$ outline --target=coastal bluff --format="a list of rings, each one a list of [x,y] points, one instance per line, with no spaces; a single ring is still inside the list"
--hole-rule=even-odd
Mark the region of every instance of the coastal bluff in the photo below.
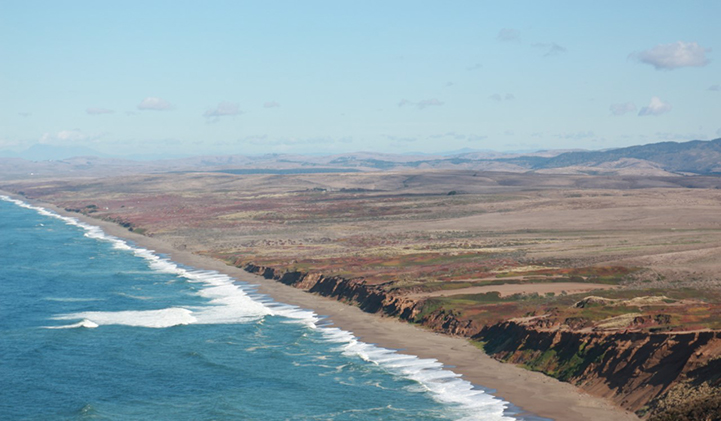
[[[379,314],[418,324],[436,332],[468,338],[481,346],[485,352],[497,360],[522,366],[572,384],[592,395],[605,398],[643,418],[656,421],[706,419],[711,414],[720,414],[721,398],[718,387],[721,380],[721,332],[709,331],[668,333],[655,333],[619,331],[605,332],[580,332],[562,329],[553,324],[542,326],[532,321],[504,321],[489,325],[482,325],[455,312],[441,308],[429,309],[425,301],[395,294],[384,289],[384,285],[369,285],[361,279],[352,279],[315,273],[275,269],[271,267],[236,261],[234,265],[249,272],[309,292],[357,306],[366,312]]]

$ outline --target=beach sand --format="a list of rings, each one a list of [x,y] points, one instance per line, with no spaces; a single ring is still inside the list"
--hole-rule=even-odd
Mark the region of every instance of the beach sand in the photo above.
[[[218,260],[175,249],[162,240],[133,233],[116,224],[65,211],[50,204],[40,202],[35,203],[63,215],[77,218],[89,224],[101,227],[108,234],[131,241],[138,245],[166,255],[175,262],[201,269],[215,270],[257,286],[257,291],[281,302],[311,309],[338,327],[351,332],[365,342],[425,358],[435,358],[470,382],[494,390],[493,394],[532,414],[559,421],[579,421],[584,420],[607,421],[639,421],[638,417],[617,407],[606,400],[588,395],[570,384],[561,382],[537,372],[532,372],[513,365],[498,362],[470,343],[467,339],[440,334],[391,318],[363,312],[359,308],[303,291],[247,272]]]

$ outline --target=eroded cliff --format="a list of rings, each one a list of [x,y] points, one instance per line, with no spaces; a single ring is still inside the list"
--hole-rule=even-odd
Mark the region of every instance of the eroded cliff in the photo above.
[[[247,271],[291,286],[358,306],[366,312],[379,313],[422,325],[435,331],[466,337],[481,343],[488,354],[499,360],[521,365],[573,384],[593,395],[608,398],[624,408],[654,419],[694,419],[694,411],[699,411],[699,405],[689,404],[697,400],[707,406],[717,405],[721,400],[719,392],[719,357],[721,353],[721,333],[712,331],[661,333],[619,331],[605,332],[583,332],[554,325],[545,326],[537,320],[531,323],[507,321],[486,325],[442,306],[435,306],[423,299],[414,299],[392,293],[386,284],[369,285],[364,280],[295,271],[284,271],[257,265],[234,262]]]

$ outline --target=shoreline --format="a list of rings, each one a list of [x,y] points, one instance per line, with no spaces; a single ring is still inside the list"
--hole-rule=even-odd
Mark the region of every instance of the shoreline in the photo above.
[[[175,262],[200,269],[216,270],[255,287],[258,293],[265,294],[279,302],[296,305],[313,311],[335,326],[352,333],[362,341],[424,358],[434,358],[473,384],[486,390],[491,389],[491,394],[510,403],[512,408],[521,410],[520,414],[548,418],[558,421],[593,420],[638,420],[639,418],[603,399],[585,394],[571,384],[561,382],[546,375],[494,360],[464,338],[450,336],[433,332],[395,319],[364,312],[357,307],[319,296],[250,273],[219,260],[176,249],[163,240],[134,233],[114,223],[97,219],[80,214],[68,212],[49,203],[33,201],[29,202],[45,207],[61,215],[75,218],[83,222],[99,227],[109,234],[163,254]],[[17,195],[5,193],[12,197]]]

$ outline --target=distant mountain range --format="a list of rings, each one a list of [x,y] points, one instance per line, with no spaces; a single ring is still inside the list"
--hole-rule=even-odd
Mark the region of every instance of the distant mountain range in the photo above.
[[[326,158],[325,164],[357,168],[369,168],[381,170],[404,168],[446,168],[526,172],[579,174],[634,175],[682,175],[686,173],[695,174],[721,174],[721,138],[709,141],[666,142],[600,151],[564,150],[537,151],[532,153],[506,154],[490,152],[469,152],[448,156],[426,157],[413,157],[405,156],[401,159],[392,159],[387,156],[374,156],[367,154],[349,154]]]
[[[667,172],[709,174],[713,173],[721,174],[721,138],[710,141],[702,141],[696,140],[682,143],[672,142],[666,142],[601,151],[591,151],[569,152],[548,158],[528,156],[506,159],[502,158],[498,160],[526,167],[533,170],[579,166],[590,167],[596,167],[602,164],[632,159],[655,164]]]
[[[451,155],[391,154],[363,152],[324,156],[273,154],[258,156],[231,155],[223,156],[208,156],[155,160],[135,160],[106,157],[84,148],[39,147],[11,157],[0,158],[0,177],[7,178],[74,176],[102,176],[179,171],[185,172],[204,171],[239,173],[300,173],[341,171],[375,171],[429,169],[443,169],[540,173],[636,176],[679,176],[687,174],[699,174],[710,175],[721,174],[721,138],[709,141],[666,142],[599,151],[567,150],[548,150],[525,153],[502,153],[490,151],[462,151]],[[40,157],[54,155],[53,160],[45,160]]]

